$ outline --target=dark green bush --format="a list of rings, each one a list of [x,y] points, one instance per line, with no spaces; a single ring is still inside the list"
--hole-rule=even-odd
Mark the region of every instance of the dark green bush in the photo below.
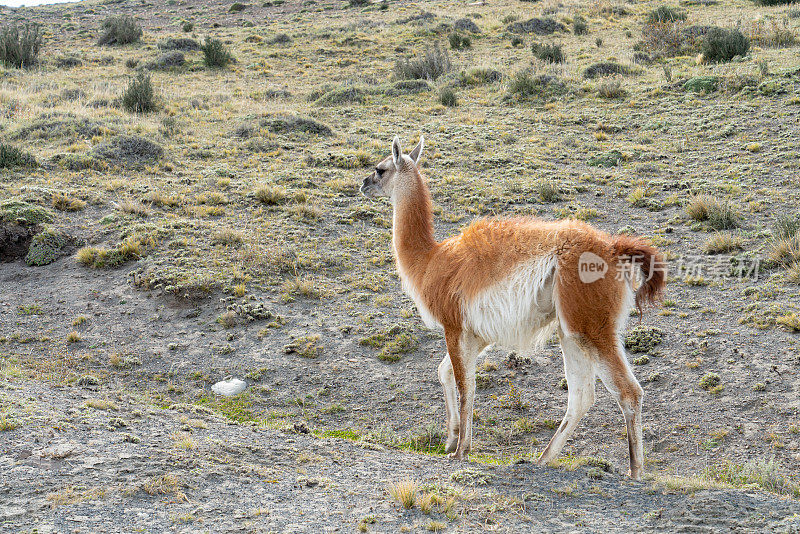
[[[471,37],[462,35],[456,32],[449,34],[449,41],[451,48],[455,50],[459,50],[471,47]]]
[[[6,168],[25,167],[37,167],[37,162],[33,156],[11,145],[0,143],[0,169]]]
[[[452,64],[449,55],[446,50],[437,44],[433,47],[428,49],[421,55],[413,59],[403,59],[396,62],[394,69],[395,76],[399,79],[422,79],[435,80],[452,69]]]
[[[582,16],[578,15],[573,20],[573,33],[576,35],[583,35],[588,33],[588,26],[586,20]]]
[[[247,7],[246,4],[241,3],[239,2],[235,2],[235,3],[231,5],[229,9],[229,13],[237,13],[242,11]]]
[[[201,47],[204,55],[204,62],[207,67],[212,68],[223,68],[235,61],[233,57],[228,50],[222,41],[209,37],[207,37],[204,43]]]
[[[532,51],[535,57],[543,61],[550,63],[564,63],[565,59],[565,56],[560,45],[554,44],[546,44],[532,43]]]
[[[648,24],[666,23],[670,23],[678,21],[685,21],[687,17],[685,12],[677,8],[668,6],[661,6],[656,9],[649,12],[646,20]]]
[[[271,44],[289,44],[293,42],[291,36],[286,33],[279,33],[272,38],[267,41]]]
[[[442,105],[449,107],[457,107],[458,103],[457,95],[453,89],[447,87],[443,88],[440,94],[440,101]]]
[[[21,31],[17,25],[3,27],[0,31],[0,61],[8,67],[21,68],[30,68],[36,65],[38,61],[38,56],[42,41],[42,37],[39,24],[26,24]]]
[[[183,23],[182,27],[182,31],[186,33],[188,33],[192,32],[194,28],[194,24],[191,22],[189,22],[188,21]]]
[[[153,89],[150,77],[143,72],[139,72],[136,77],[131,78],[128,86],[123,93],[122,98],[122,105],[127,111],[137,113],[147,113],[155,110],[156,106]]]
[[[750,40],[737,29],[726,29],[715,27],[706,32],[701,45],[703,56],[706,61],[717,62],[724,62],[729,61],[737,56],[744,57],[750,49]]]
[[[121,45],[133,43],[139,41],[143,33],[142,29],[135,19],[127,15],[112,16],[105,19],[102,24],[103,32],[98,40],[98,45]]]

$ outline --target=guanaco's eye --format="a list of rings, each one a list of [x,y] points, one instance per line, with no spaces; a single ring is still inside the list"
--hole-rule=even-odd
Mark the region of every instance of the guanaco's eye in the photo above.
[[[382,177],[382,176],[385,171],[385,169],[377,168],[376,167],[375,171],[378,176],[378,177]]]

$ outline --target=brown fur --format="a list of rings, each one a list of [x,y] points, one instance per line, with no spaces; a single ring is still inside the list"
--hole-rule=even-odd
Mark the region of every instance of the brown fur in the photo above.
[[[475,356],[492,340],[482,340],[464,329],[464,307],[483,292],[506,278],[526,262],[552,255],[557,261],[554,292],[558,303],[558,330],[564,347],[565,340],[591,360],[581,360],[577,365],[595,370],[616,397],[625,416],[631,454],[631,475],[638,478],[641,472],[641,410],[642,390],[626,362],[618,334],[626,313],[625,304],[634,278],[631,267],[637,265],[644,280],[636,291],[635,301],[638,308],[657,302],[666,286],[663,259],[657,250],[640,238],[610,235],[577,220],[545,221],[533,218],[483,219],[473,223],[460,234],[439,243],[434,238],[430,193],[414,163],[420,144],[411,158],[403,156],[395,139],[395,164],[389,157],[378,165],[375,175],[366,178],[361,191],[380,189],[394,197],[393,245],[401,278],[423,308],[444,328],[450,363],[459,395],[458,446],[448,440],[448,450],[455,450],[455,458],[463,458],[470,448]],[[605,276],[590,283],[582,282],[579,271],[581,255],[587,252],[596,255],[609,266]],[[576,412],[572,420],[566,417],[542,455],[543,461],[556,455],[583,412]],[[577,384],[582,388],[591,388],[590,400],[594,403],[594,380]],[[448,406],[448,416],[455,407]]]

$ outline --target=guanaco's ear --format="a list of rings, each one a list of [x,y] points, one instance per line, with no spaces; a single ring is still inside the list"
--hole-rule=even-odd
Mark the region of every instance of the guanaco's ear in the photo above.
[[[424,138],[421,134],[418,144],[415,147],[410,153],[409,155],[416,165],[419,161],[424,147]]]
[[[392,156],[393,162],[396,168],[399,168],[401,165],[403,153],[399,137],[395,136],[393,141],[392,148]]]

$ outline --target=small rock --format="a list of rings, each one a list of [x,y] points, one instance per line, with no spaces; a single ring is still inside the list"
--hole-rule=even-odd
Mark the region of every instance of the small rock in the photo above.
[[[246,382],[240,379],[231,377],[226,377],[225,379],[214,384],[211,389],[216,394],[224,396],[234,396],[243,392],[247,386]]]

